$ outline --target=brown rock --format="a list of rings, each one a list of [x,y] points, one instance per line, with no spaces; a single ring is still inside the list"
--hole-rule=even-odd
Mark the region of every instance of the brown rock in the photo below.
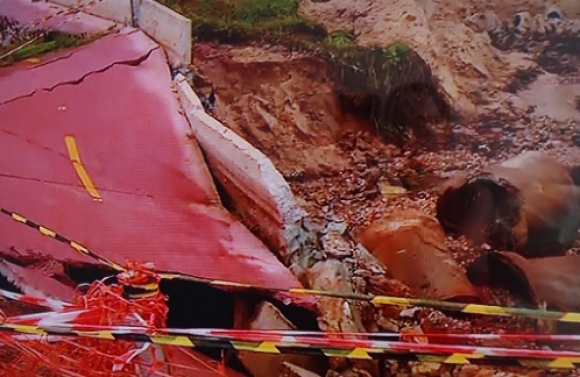
[[[305,369],[285,361],[282,365],[282,371],[279,377],[321,377],[321,375],[311,372]]]
[[[459,267],[450,256],[445,243],[445,234],[436,219],[416,210],[403,210],[387,216],[374,223],[359,235],[361,243],[370,251],[384,264],[391,275],[406,284],[418,295],[424,298],[443,300],[457,300],[465,302],[476,302],[480,301],[478,294]]]
[[[411,369],[413,375],[420,376],[431,377],[437,377],[441,376],[442,364],[438,363],[426,362],[424,363],[419,363],[412,365]]]
[[[526,256],[539,256],[558,251],[576,239],[578,226],[580,225],[580,188],[574,184],[570,171],[558,161],[540,152],[525,152],[500,164],[491,166],[483,173],[465,182],[457,181],[457,186],[450,186],[440,197],[437,204],[437,217],[446,231],[465,235],[478,243],[486,242],[498,249],[516,251]]]
[[[369,291],[376,295],[383,295],[409,298],[413,297],[413,293],[411,289],[406,285],[397,279],[389,278],[385,276],[373,276],[368,278],[367,282]]]
[[[340,259],[345,257],[352,256],[353,252],[353,245],[344,238],[339,230],[332,229],[321,237],[320,241],[324,249],[324,253],[335,258]]]
[[[319,373],[323,373],[326,369],[326,364],[325,360],[319,357],[287,354],[281,355],[267,355],[269,354],[241,351],[237,353],[237,357],[247,370],[255,377],[267,377],[278,376],[281,372],[283,363],[290,363],[296,366]],[[267,302],[260,303],[255,309],[252,316],[252,309],[248,302],[249,301],[242,297],[235,300],[235,311],[234,328],[239,329],[261,329],[284,330],[295,330],[296,328],[291,322],[287,320],[279,310],[271,304]]]
[[[517,253],[509,252],[492,252],[484,255],[473,262],[468,269],[469,277],[477,284],[486,284],[503,287],[511,292],[515,292],[538,308],[546,308],[566,312],[580,312],[580,301],[578,294],[580,287],[580,255],[571,255],[552,257],[527,259]],[[548,320],[537,321],[544,332],[550,333],[555,330],[554,321]]]
[[[398,297],[413,298],[413,291],[407,286],[398,280],[384,276],[372,276],[367,279],[368,288],[368,292],[377,295]],[[378,308],[379,312],[379,326],[386,331],[397,331],[397,324],[392,320],[399,319],[400,315],[399,314],[404,307],[386,305]]]
[[[330,333],[335,332],[366,332],[362,323],[360,314],[355,305],[347,300],[328,297],[319,297],[319,311],[321,315],[319,318],[319,326],[322,330]],[[348,271],[342,263],[336,260],[327,260],[315,264],[308,272],[309,286],[313,289],[346,294],[353,294],[354,292],[348,277]],[[364,370],[371,371],[373,376],[378,375],[378,365],[374,362],[356,361],[352,363]],[[329,363],[333,369],[342,370],[347,369],[350,363],[345,358],[332,358]],[[355,336],[348,336],[348,338],[358,338]]]
[[[323,331],[332,332],[359,332],[364,331],[360,318],[360,314],[355,311],[353,305],[347,300],[325,297],[319,297],[319,304],[321,316],[319,319],[319,325]],[[354,293],[348,278],[348,271],[341,262],[334,260],[329,260],[316,263],[308,272],[308,276],[309,286],[313,289],[348,294]]]

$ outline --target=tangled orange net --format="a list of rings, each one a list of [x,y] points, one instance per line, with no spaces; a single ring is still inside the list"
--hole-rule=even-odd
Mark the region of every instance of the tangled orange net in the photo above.
[[[90,338],[37,335],[18,335],[3,333],[0,337],[0,375],[25,377],[36,376],[117,376],[168,375],[163,371],[168,367],[162,351],[158,346],[127,341]],[[88,315],[71,320],[71,324],[123,326],[146,326],[152,329],[165,327],[168,310],[165,298],[158,288],[159,279],[151,268],[130,263],[127,267],[129,272],[120,274],[115,284],[107,284],[108,278],[91,284],[85,292],[77,288],[72,304],[72,310],[88,309]]]

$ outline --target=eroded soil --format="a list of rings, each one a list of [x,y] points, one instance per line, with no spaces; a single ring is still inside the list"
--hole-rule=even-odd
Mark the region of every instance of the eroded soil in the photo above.
[[[217,96],[214,116],[266,154],[289,182],[293,191],[313,218],[322,221],[332,216],[346,219],[353,234],[386,214],[408,208],[416,208],[427,214],[435,215],[435,203],[441,183],[456,171],[475,172],[528,150],[541,150],[568,165],[580,164],[579,136],[576,123],[580,117],[580,84],[576,70],[564,69],[547,72],[540,58],[546,50],[538,47],[535,37],[522,37],[520,43],[500,50],[493,46],[491,36],[483,30],[475,34],[475,40],[485,42],[489,55],[479,54],[468,63],[484,72],[484,76],[470,75],[449,63],[451,78],[462,89],[488,79],[487,85],[473,87],[469,94],[459,90],[478,110],[445,125],[454,132],[442,147],[428,148],[414,141],[401,145],[380,138],[368,122],[343,110],[337,96],[325,62],[274,46],[233,46],[197,44],[194,51],[195,66],[201,76],[214,86]],[[452,329],[458,332],[538,332],[537,323],[529,320],[474,318],[467,320],[453,319],[429,310],[419,322],[424,327]],[[417,365],[404,366],[388,362],[391,375],[499,376],[508,374],[542,376],[555,375],[547,371],[510,369],[500,372],[493,368],[473,366],[436,368],[432,370],[419,370]],[[468,28],[448,2],[438,2],[430,14],[430,25],[441,25],[444,33]],[[467,239],[447,237],[447,245],[454,259],[464,268],[489,246],[477,246]],[[513,305],[513,298],[502,290],[482,288],[482,294],[490,304]],[[580,49],[580,39],[576,36],[567,42],[569,48]],[[309,9],[310,15],[328,14],[328,9]],[[498,11],[499,17],[512,17],[511,8]],[[530,12],[542,12],[536,3],[530,5]],[[580,243],[576,243],[567,253],[576,253]],[[569,59],[560,59],[561,64],[576,65]],[[437,35],[437,26],[429,26],[429,31]],[[541,37],[546,47],[554,42]],[[198,93],[203,95],[205,88],[199,88]],[[574,375],[566,371],[561,375]]]

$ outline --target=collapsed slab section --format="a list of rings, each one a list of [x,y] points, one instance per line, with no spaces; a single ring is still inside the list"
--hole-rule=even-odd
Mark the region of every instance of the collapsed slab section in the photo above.
[[[9,262],[5,260],[0,260],[0,274],[17,287],[24,293],[31,296],[46,299],[58,299],[64,301],[71,301],[74,295],[74,288],[61,283],[55,279],[33,268],[25,268]]]
[[[82,244],[104,257],[121,264],[129,260],[142,263],[153,262],[158,270],[175,272],[200,278],[225,280],[265,288],[286,289],[302,285],[270,252],[265,245],[223,208],[203,157],[175,96],[165,55],[160,48],[151,48],[150,40],[140,30],[126,35],[120,34],[73,51],[64,51],[50,62],[35,68],[35,74],[27,75],[26,63],[18,64],[9,71],[0,73],[2,88],[11,88],[12,84],[28,86],[25,95],[6,98],[0,106],[0,117],[4,120],[0,132],[0,194],[2,205]],[[70,263],[96,263],[92,259],[76,252],[66,245],[32,230],[4,215],[0,220],[0,251],[17,250],[21,253],[42,253]],[[33,78],[54,74],[54,64],[59,64],[58,82],[42,83]],[[109,63],[95,64],[106,52]],[[127,51],[135,52],[128,59]]]

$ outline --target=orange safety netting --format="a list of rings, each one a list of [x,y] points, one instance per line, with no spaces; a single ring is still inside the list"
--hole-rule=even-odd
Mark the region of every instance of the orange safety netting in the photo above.
[[[139,344],[135,342],[89,338],[36,335],[16,335],[3,332],[0,336],[0,375],[29,377],[34,376],[126,376],[149,375],[166,375],[167,364],[159,348],[150,344]],[[128,264],[128,272],[118,275],[116,284],[107,284],[107,279],[91,284],[84,294],[77,288],[72,304],[78,309],[91,309],[96,311],[97,316],[78,317],[71,324],[106,325],[132,325],[147,326],[152,329],[166,327],[167,312],[166,299],[158,289],[159,278],[146,266]]]

